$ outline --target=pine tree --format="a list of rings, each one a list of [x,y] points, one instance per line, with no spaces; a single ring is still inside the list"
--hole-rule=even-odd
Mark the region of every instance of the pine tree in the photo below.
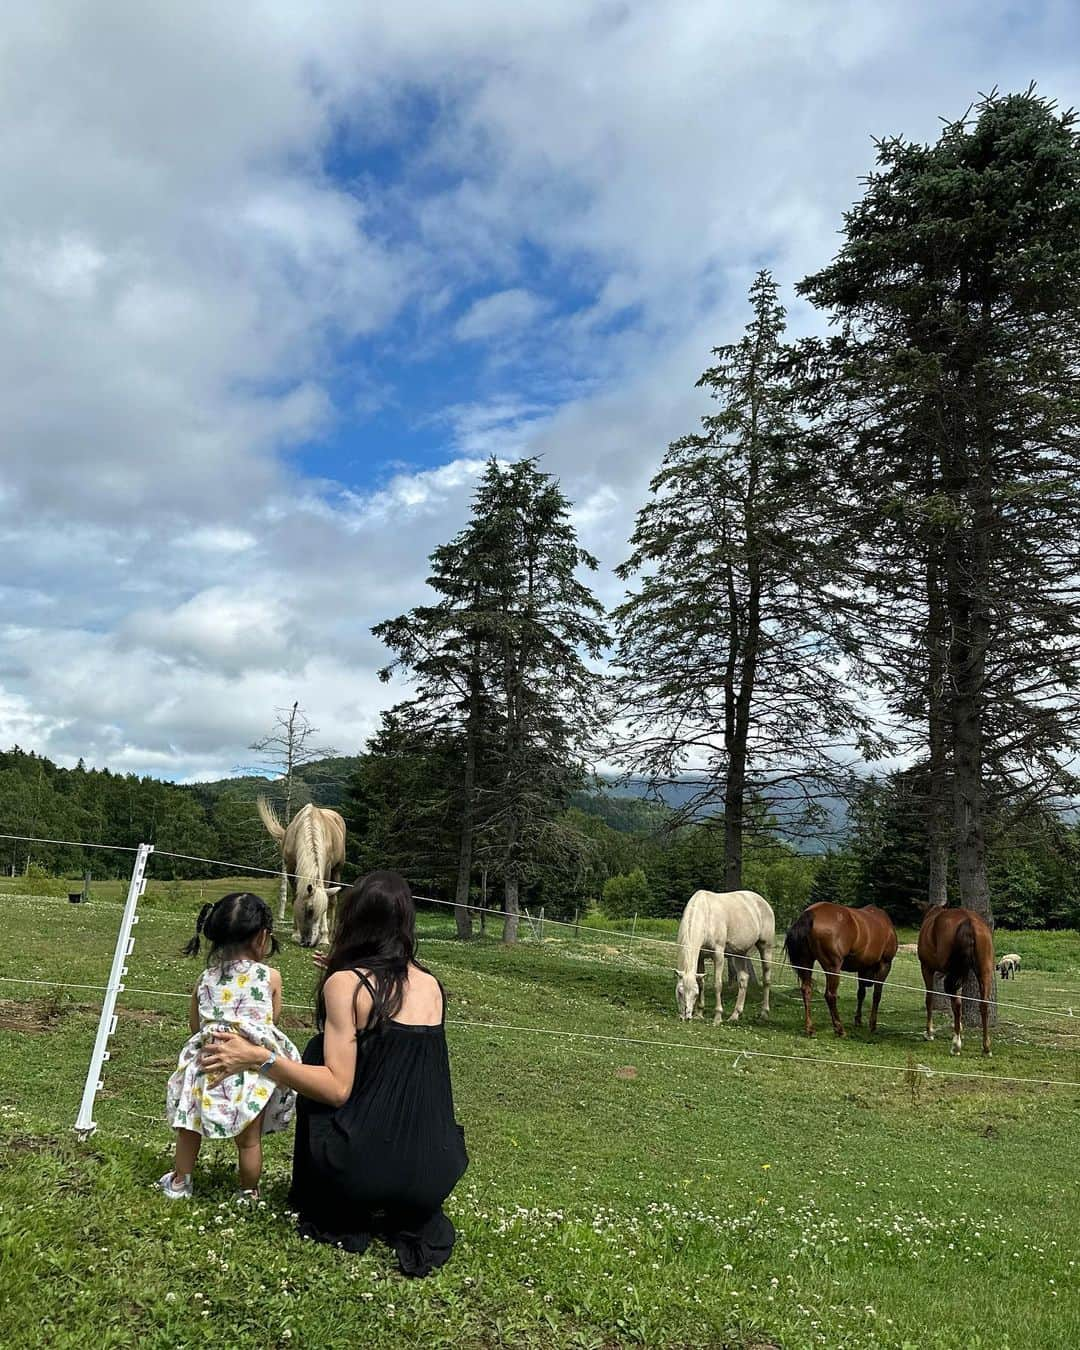
[[[522,882],[530,876],[530,861],[562,854],[563,865],[585,870],[586,841],[566,823],[564,812],[573,791],[583,786],[585,758],[599,731],[599,679],[585,659],[598,660],[606,642],[601,606],[577,573],[597,568],[596,560],[579,546],[568,503],[558,484],[530,458],[507,466],[490,460],[477,494],[476,510],[499,523],[502,587],[492,633],[497,649],[499,687],[492,692],[502,732],[494,781],[498,787],[488,813],[485,842],[504,885],[505,941],[516,941]]]
[[[861,581],[877,592],[881,633],[874,645],[893,707],[915,727],[917,747],[929,756],[932,828],[931,900],[944,902],[944,844],[952,843],[960,902],[991,918],[987,865],[988,820],[1004,806],[1016,814],[1076,788],[1067,767],[1080,725],[1080,551],[1080,499],[1075,486],[1080,465],[1080,145],[1073,113],[1061,113],[1031,90],[1018,96],[989,95],[928,147],[893,138],[878,144],[878,168],[845,221],[845,241],[835,261],[799,288],[843,323],[841,336],[816,351],[837,434],[847,444],[849,475],[863,538]],[[951,805],[951,841],[941,828]]]
[[[439,597],[435,604],[419,606],[405,614],[375,626],[372,631],[395,653],[395,660],[379,673],[385,681],[399,668],[408,674],[416,691],[412,699],[395,707],[393,733],[396,753],[419,755],[434,746],[452,746],[457,752],[454,771],[445,784],[445,802],[456,818],[455,921],[459,938],[470,939],[473,929],[470,901],[476,832],[485,795],[484,769],[497,736],[485,662],[497,634],[497,614],[504,556],[501,523],[474,508],[469,523],[450,543],[437,548],[430,557],[432,571],[427,583]]]
[[[672,443],[651,486],[651,499],[639,513],[631,558],[618,570],[621,577],[641,576],[639,587],[617,611],[620,707],[631,733],[622,758],[656,792],[694,776],[698,785],[681,810],[683,820],[723,807],[726,889],[740,888],[749,800],[756,795],[771,809],[815,819],[818,798],[847,779],[840,756],[855,746],[868,752],[877,747],[871,719],[856,706],[840,673],[848,645],[842,599],[835,586],[843,571],[829,522],[831,507],[795,410],[795,393],[786,374],[785,317],[772,276],[761,271],[750,288],[751,321],[739,342],[714,350],[716,362],[699,380],[720,406],[703,420],[703,432]]]
[[[571,791],[584,781],[583,755],[595,730],[597,683],[583,657],[597,657],[605,639],[598,603],[575,573],[597,565],[578,545],[566,501],[557,484],[530,460],[507,466],[491,460],[474,496],[470,522],[451,543],[435,551],[429,584],[441,597],[373,630],[397,655],[385,678],[398,666],[410,673],[416,696],[394,710],[398,753],[441,750],[452,769],[441,801],[429,803],[429,813],[456,821],[457,857],[454,895],[459,936],[471,936],[470,891],[477,862],[501,876],[505,885],[506,939],[515,940],[520,887],[544,853],[576,847],[577,836],[561,822]]]

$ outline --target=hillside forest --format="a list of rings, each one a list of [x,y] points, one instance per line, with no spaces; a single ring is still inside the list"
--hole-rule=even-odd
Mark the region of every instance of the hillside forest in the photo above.
[[[83,767],[65,768],[17,748],[0,753],[0,823],[5,833],[133,846],[146,841],[167,852],[219,860],[243,868],[277,866],[276,850],[260,825],[253,803],[260,792],[279,799],[280,781],[252,775],[189,785]],[[599,785],[574,793],[558,823],[577,842],[573,869],[558,855],[541,860],[522,897],[524,906],[557,919],[597,909],[610,919],[678,916],[693,889],[716,887],[724,865],[723,831],[712,818],[685,823],[678,809]],[[900,922],[916,921],[916,902],[925,896],[929,863],[927,838],[911,808],[909,775],[866,780],[830,847],[808,853],[806,841],[783,839],[776,822],[760,821],[744,861],[745,884],[768,897],[783,925],[804,905],[813,900],[881,904]],[[1080,826],[1047,816],[996,836],[989,863],[998,924],[1006,928],[1080,928]],[[433,868],[423,857],[385,851],[393,833],[392,810],[372,792],[381,768],[372,756],[319,759],[298,771],[294,787],[296,808],[313,799],[342,811],[349,827],[349,879],[382,864],[402,867],[420,894],[451,900],[456,876],[451,857]],[[3,872],[26,878],[28,889],[59,894],[67,888],[64,879],[122,877],[130,871],[130,855],[118,849],[88,849],[5,840]],[[229,875],[230,869],[161,856],[154,859],[153,876],[161,880]],[[480,873],[475,879],[469,903],[500,908],[500,897]]]

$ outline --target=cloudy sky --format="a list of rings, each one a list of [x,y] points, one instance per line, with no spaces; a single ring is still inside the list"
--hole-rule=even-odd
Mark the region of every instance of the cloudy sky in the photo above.
[[[713,345],[737,335],[752,272],[767,264],[786,288],[832,256],[842,213],[872,162],[872,136],[899,133],[926,140],[982,90],[1038,85],[1066,104],[1076,99],[1080,15],[1072,3],[710,0],[518,0],[263,3],[48,0],[7,9],[0,35],[0,385],[3,413],[0,489],[0,744],[186,780],[230,771],[279,706],[299,697],[329,743],[358,750],[388,699],[370,626],[423,598],[426,554],[461,527],[482,458],[538,453],[575,502],[582,538],[609,566],[620,560],[633,513],[666,442],[693,427],[702,405],[693,385]],[[807,332],[821,321],[791,302],[792,331]]]

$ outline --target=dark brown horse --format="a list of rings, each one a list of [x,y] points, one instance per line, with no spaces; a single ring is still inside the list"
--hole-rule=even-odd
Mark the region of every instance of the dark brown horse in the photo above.
[[[985,920],[972,910],[934,906],[927,909],[921,925],[917,946],[926,992],[926,1040],[933,1040],[933,1006],[935,973],[943,975],[944,992],[952,998],[954,1029],[951,1053],[960,1054],[962,1046],[962,996],[959,990],[969,973],[977,976],[979,986],[983,1055],[991,1055],[988,1026],[994,967],[994,952],[992,932]]]
[[[858,987],[855,1026],[861,1026],[863,1003],[867,989],[872,983],[874,988],[869,1025],[870,1032],[876,1031],[878,1009],[884,981],[888,975],[899,944],[890,916],[875,906],[853,908],[828,902],[820,902],[810,906],[798,916],[787,932],[785,943],[789,959],[799,978],[804,1005],[806,1035],[814,1035],[811,1017],[812,969],[816,959],[826,974],[825,998],[836,1035],[844,1036],[844,1028],[837,1012],[837,993],[842,970],[858,972]]]

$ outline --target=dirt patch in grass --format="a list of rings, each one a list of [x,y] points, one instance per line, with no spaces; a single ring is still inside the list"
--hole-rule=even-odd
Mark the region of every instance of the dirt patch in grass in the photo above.
[[[58,1140],[53,1137],[47,1136],[17,1135],[0,1141],[0,1157],[4,1154],[43,1154],[55,1152],[58,1147]]]
[[[50,1002],[36,1001],[0,1000],[0,1030],[20,1032],[26,1034],[41,1034],[51,1029],[63,1016],[65,1010],[58,1005]]]

